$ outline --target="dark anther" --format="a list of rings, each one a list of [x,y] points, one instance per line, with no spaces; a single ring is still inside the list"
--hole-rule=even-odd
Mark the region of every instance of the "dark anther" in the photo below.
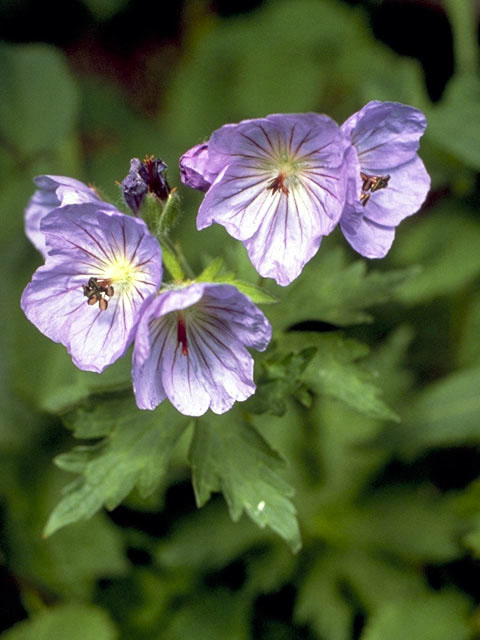
[[[285,181],[286,177],[284,173],[280,173],[278,176],[269,181],[267,185],[267,189],[272,191],[272,195],[276,193],[277,191],[281,191],[284,195],[288,196],[289,192],[287,186],[285,185]]]
[[[360,172],[360,175],[363,182],[362,186],[362,190],[360,196],[360,200],[363,206],[365,206],[370,198],[371,193],[387,187],[390,179],[390,175],[380,176],[370,175]]]
[[[92,277],[88,281],[88,285],[82,285],[83,292],[87,299],[87,305],[92,306],[98,302],[100,311],[106,311],[108,307],[108,301],[105,296],[111,298],[114,294],[114,289],[109,278],[102,280]]]

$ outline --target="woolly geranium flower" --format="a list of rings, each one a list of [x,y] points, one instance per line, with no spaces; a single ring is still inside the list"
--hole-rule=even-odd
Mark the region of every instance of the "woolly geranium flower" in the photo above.
[[[47,253],[45,265],[38,269],[22,295],[21,306],[29,320],[49,338],[66,346],[76,366],[81,369],[100,372],[122,355],[132,341],[143,303],[156,293],[161,282],[162,272],[161,250],[159,244],[149,233],[143,220],[135,219],[97,204],[77,204],[55,209],[42,220],[40,227],[46,239]]]
[[[203,190],[206,184],[211,183],[198,212],[197,229],[202,229],[216,222],[223,225],[231,236],[242,241],[254,266],[262,276],[275,278],[280,285],[287,285],[299,275],[304,265],[318,250],[322,237],[330,233],[338,222],[345,202],[347,174],[343,159],[347,142],[337,124],[326,115],[307,114],[274,115],[223,126],[212,134],[206,148],[202,145],[193,148],[181,158],[180,165],[183,181],[188,185]]]
[[[109,209],[114,207],[103,202],[94,190],[78,180],[63,176],[43,175],[35,178],[34,182],[38,188],[30,200],[25,211],[25,231],[28,238],[45,258],[47,252],[44,235],[40,230],[41,220],[54,209],[63,205],[86,203],[102,203],[105,208]]]
[[[426,119],[423,113],[417,109],[400,103],[372,101],[352,116],[341,126],[352,145],[348,158],[350,173],[347,201],[340,223],[343,234],[356,251],[369,258],[380,258],[386,255],[393,241],[396,227],[404,218],[417,212],[424,200],[430,187],[430,179],[422,161],[417,154],[420,139],[426,127]]]
[[[271,327],[264,315],[248,298],[230,284],[195,283],[188,286],[164,291],[149,304],[143,314],[137,329],[133,359],[133,379],[137,405],[142,409],[153,409],[167,397],[182,414],[196,416],[204,414],[210,407],[214,413],[223,413],[229,410],[235,401],[244,400],[254,393],[255,387],[253,380],[253,360],[246,347],[264,351],[271,337]]]

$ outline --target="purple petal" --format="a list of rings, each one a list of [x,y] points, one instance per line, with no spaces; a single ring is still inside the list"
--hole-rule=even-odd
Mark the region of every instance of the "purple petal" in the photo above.
[[[350,138],[357,151],[363,171],[369,174],[379,174],[390,173],[391,169],[413,159],[419,147],[419,141],[426,127],[426,119],[423,113],[417,109],[400,103],[372,101],[352,116],[341,126],[345,135]]]
[[[223,225],[232,236],[244,242],[253,264],[261,275],[275,278],[279,284],[286,285],[298,276],[304,265],[317,251],[323,235],[329,234],[339,221],[345,199],[347,172],[342,160],[347,145],[337,125],[326,116],[315,114],[273,115],[263,119],[244,121],[238,125],[226,125],[212,135],[209,145],[209,158],[214,158],[219,164],[222,157],[226,163],[207,193],[200,207],[197,219],[197,228],[202,229],[215,222]]]
[[[380,225],[391,227],[397,226],[404,218],[413,214],[419,210],[425,199],[430,188],[430,178],[421,159],[416,155],[410,162],[390,170],[388,186],[372,193],[364,208],[364,216]]]
[[[208,147],[208,143],[203,143],[193,147],[181,156],[179,163],[182,183],[191,188],[206,192],[214,181],[218,173],[209,160]]]
[[[359,253],[365,257],[370,258],[383,258],[388,252],[393,242],[395,233],[395,228],[380,225],[363,216],[359,205],[356,211],[353,207],[347,207],[340,221],[340,226],[343,234],[351,246]]]
[[[45,175],[36,177],[34,181],[38,188],[30,200],[25,211],[25,231],[28,238],[45,258],[46,252],[45,238],[39,229],[42,218],[56,208],[64,205],[71,204],[94,202],[102,202],[94,190],[78,180],[64,176]]]
[[[244,400],[254,392],[253,373],[253,360],[245,347],[249,346],[261,350],[265,349],[271,337],[271,327],[262,312],[247,298],[231,285],[197,283],[184,288],[165,291],[152,301],[144,312],[137,330],[133,360],[133,378],[137,405],[143,409],[154,409],[166,396],[178,410],[186,415],[199,416],[210,408],[216,413],[225,413],[237,400]],[[184,339],[180,336],[179,322],[184,331]]]
[[[143,221],[118,213],[102,212],[96,204],[69,205],[55,210],[43,219],[41,227],[46,237],[48,253],[45,265],[37,270],[22,296],[21,306],[30,321],[49,338],[66,346],[76,366],[85,370],[101,372],[125,352],[132,340],[143,304],[156,293],[161,281],[162,272],[161,251],[157,241],[150,235]],[[102,311],[99,304],[89,305],[84,289],[90,278],[110,281],[115,293],[108,299],[108,308]]]

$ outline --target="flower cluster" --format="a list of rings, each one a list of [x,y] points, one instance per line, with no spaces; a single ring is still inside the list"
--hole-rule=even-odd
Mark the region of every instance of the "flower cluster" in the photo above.
[[[283,115],[278,114],[224,126],[214,132],[208,141],[187,151],[180,160],[182,181],[188,186],[206,192],[197,216],[197,228],[202,229],[215,222],[223,225],[229,234],[242,241],[254,266],[261,276],[274,278],[279,285],[287,285],[299,275],[303,267],[317,252],[323,236],[328,235],[339,224],[346,239],[356,251],[368,258],[383,258],[393,242],[396,227],[402,219],[416,212],[423,203],[430,186],[429,176],[417,153],[420,138],[426,127],[425,115],[415,108],[397,103],[372,101],[352,116],[340,127],[327,116],[312,113]]]
[[[142,219],[126,215],[100,199],[89,187],[71,179],[55,176],[43,176],[36,179],[38,189],[26,209],[26,232],[45,257],[45,264],[39,267],[22,295],[21,306],[29,320],[50,339],[64,345],[78,368],[99,373],[124,354],[134,341],[133,372],[134,389],[138,406],[143,409],[153,409],[167,397],[180,412],[189,415],[202,415],[209,407],[216,413],[226,412],[236,400],[244,400],[254,392],[252,357],[245,347],[264,350],[270,340],[271,328],[263,313],[244,295],[231,285],[183,283],[162,290],[162,252],[158,240],[152,236]]]
[[[127,215],[103,200],[94,189],[74,179],[58,176],[41,176],[35,179],[38,188],[26,208],[26,234],[45,259],[22,294],[21,305],[27,317],[49,338],[64,345],[78,368],[99,373],[124,354],[133,342],[133,388],[140,409],[153,409],[167,397],[180,412],[197,417],[209,409],[220,414],[254,393],[253,360],[247,348],[263,351],[271,339],[271,324],[253,302],[229,283],[184,281],[163,283],[162,250],[159,241],[176,216],[177,199],[166,180],[166,164],[149,156],[143,163],[134,157],[128,174],[121,184],[124,200],[134,215]],[[188,150],[180,160],[182,182],[205,193],[196,218],[198,230],[218,222],[235,238],[242,241],[259,275],[273,278],[281,285],[289,285],[318,250],[322,239],[338,226],[354,250],[369,258],[383,258],[392,244],[397,224],[419,209],[429,189],[430,179],[416,151],[426,125],[425,116],[415,108],[395,103],[369,102],[340,126],[327,116],[313,113],[276,115],[225,125],[213,133],[209,140]]]

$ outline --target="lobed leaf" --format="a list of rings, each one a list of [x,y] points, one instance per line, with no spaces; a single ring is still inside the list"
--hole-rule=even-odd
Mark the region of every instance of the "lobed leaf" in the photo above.
[[[103,506],[113,510],[136,485],[144,498],[152,493],[166,472],[169,460],[176,443],[189,421],[177,412],[167,403],[163,403],[153,412],[139,411],[130,396],[122,397],[117,394],[80,407],[69,414],[69,423],[79,437],[97,437],[105,434],[105,439],[93,445],[76,447],[72,452],[58,456],[55,461],[58,466],[67,471],[80,474],[73,483],[66,488],[64,496],[52,513],[45,528],[45,536],[70,523],[89,518]]]
[[[267,526],[286,540],[295,553],[301,547],[300,534],[293,504],[291,498],[294,492],[292,487],[278,474],[285,463],[261,436],[254,427],[243,421],[234,410],[224,416],[211,416],[207,419],[200,419],[196,423],[189,456],[192,469],[194,491],[198,506],[203,506],[209,499],[213,492],[220,491],[224,494],[232,520],[237,521],[244,511],[257,525],[263,528]]]
[[[368,346],[352,339],[346,339],[338,333],[288,332],[281,337],[281,348],[296,351],[301,346],[314,346],[317,350],[317,354],[308,365],[302,377],[302,382],[315,393],[326,395],[340,400],[361,413],[377,418],[398,421],[398,417],[383,401],[380,397],[381,391],[374,382],[375,376],[373,371],[357,361],[368,354]]]

